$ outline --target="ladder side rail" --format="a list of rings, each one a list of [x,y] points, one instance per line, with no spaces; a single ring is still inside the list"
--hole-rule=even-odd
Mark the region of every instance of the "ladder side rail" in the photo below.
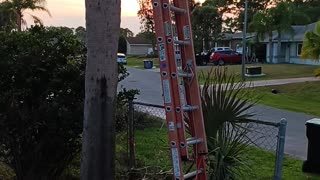
[[[171,74],[170,75],[172,79],[172,86],[171,86],[173,94],[173,99],[175,107],[176,117],[176,123],[179,139],[180,153],[181,158],[182,156],[182,160],[187,160],[188,158],[188,154],[186,138],[186,132],[185,130],[183,109],[180,97],[180,89],[178,73],[177,68],[177,64],[175,56],[174,33],[173,35],[171,13],[170,8],[170,4],[169,0],[162,0],[163,14],[163,19],[164,23],[165,31],[167,46],[168,62]]]
[[[204,143],[197,144],[197,151],[202,154],[207,154],[207,147],[205,131],[204,122],[201,103],[199,86],[197,78],[197,72],[194,52],[190,16],[189,8],[187,0],[173,0],[174,6],[178,8],[184,9],[188,10],[186,14],[176,14],[176,20],[178,36],[179,40],[187,41],[191,42],[187,45],[182,45],[181,48],[182,63],[183,67],[189,66],[194,76],[193,78],[185,78],[184,84],[187,103],[190,105],[198,107],[197,109],[192,111],[188,111],[188,115],[190,122],[190,126],[192,130],[192,136],[193,136],[199,139],[203,139]],[[190,63],[191,67],[186,64]]]
[[[167,54],[167,45],[165,37],[165,33],[162,8],[162,0],[152,0],[153,11],[154,15],[155,26],[157,46],[158,50],[159,58],[160,69],[161,73],[160,73],[162,85],[164,102],[166,117],[167,126],[169,141],[169,145],[171,154],[171,158],[173,167],[173,173],[174,179],[183,179],[184,176],[183,171],[182,163],[180,155],[180,151],[179,140],[178,132],[176,126],[176,114],[174,108],[173,93],[172,88],[172,80],[170,74],[171,74],[169,64],[168,65],[169,58]]]
[[[193,145],[194,154],[195,158],[196,166],[197,170],[203,170],[204,173],[199,174],[195,175],[197,180],[207,180],[206,172],[206,168],[205,155],[208,151],[207,149],[206,136],[202,111],[201,103],[199,86],[197,78],[197,71],[196,67],[195,56],[193,46],[193,41],[191,25],[189,6],[187,0],[173,0],[174,6],[181,9],[185,9],[187,11],[186,15],[180,14],[176,14],[176,20],[178,36],[179,40],[184,42],[189,41],[189,43],[183,43],[181,46],[182,66],[188,71],[195,76],[192,78],[183,78],[186,80],[184,82],[187,104],[198,107],[197,109],[188,112],[189,124],[191,131],[193,137],[197,139],[203,139],[203,143],[198,143]]]

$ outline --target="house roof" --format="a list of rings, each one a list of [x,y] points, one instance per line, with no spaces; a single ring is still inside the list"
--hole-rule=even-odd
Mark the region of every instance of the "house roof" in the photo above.
[[[151,44],[150,40],[144,39],[146,38],[138,37],[129,37],[125,39],[127,40],[129,44]]]
[[[313,31],[315,27],[316,23],[310,23],[312,24],[302,25],[294,25],[292,26],[293,32],[293,34],[287,33],[282,33],[281,36],[281,41],[286,42],[299,42],[303,41],[305,33],[309,31]],[[222,33],[223,37],[223,40],[233,40],[242,39],[243,35],[242,32],[237,32],[239,33]],[[277,31],[273,31],[272,41],[277,41],[278,39],[278,35]],[[256,33],[247,33],[246,38],[247,39],[251,39],[255,37],[256,35]],[[260,42],[268,42],[269,40],[269,39],[268,35],[265,35],[264,39]]]
[[[243,36],[243,33],[242,32],[238,32],[236,33],[222,33],[222,40],[242,40]],[[255,37],[256,33],[247,33],[246,35],[246,39],[250,39],[254,37]]]
[[[309,31],[314,31],[314,30],[316,23],[310,23],[312,24],[302,25],[295,25],[291,26],[293,31],[293,33],[292,34],[287,32],[285,33],[281,33],[281,41],[286,42],[302,42],[304,38],[305,33]],[[277,31],[273,31],[272,41],[277,41],[278,39],[278,33]],[[267,34],[262,42],[268,42],[269,40],[269,36],[268,38]]]

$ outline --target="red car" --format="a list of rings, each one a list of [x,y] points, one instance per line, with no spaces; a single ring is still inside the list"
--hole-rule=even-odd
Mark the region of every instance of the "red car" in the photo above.
[[[237,63],[241,63],[242,61],[242,55],[235,51],[230,50],[226,50],[224,51],[216,51],[211,54],[210,58],[210,62],[214,63],[216,65],[223,65],[227,63],[231,63],[232,64]]]

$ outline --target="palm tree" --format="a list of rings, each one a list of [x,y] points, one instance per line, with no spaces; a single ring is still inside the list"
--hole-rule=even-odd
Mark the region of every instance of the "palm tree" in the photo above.
[[[269,49],[270,63],[273,63],[273,57],[272,59],[273,51],[273,46],[272,41],[273,31],[277,31],[278,35],[277,39],[278,43],[277,50],[278,58],[281,51],[281,45],[282,33],[288,33],[293,35],[294,31],[291,25],[298,22],[305,22],[305,23],[309,22],[309,17],[304,13],[295,7],[292,2],[281,1],[275,5],[277,6],[271,8],[264,12],[260,12],[254,15],[253,19],[249,26],[253,31],[257,32],[258,40],[262,38],[262,40],[267,33],[269,37]]]
[[[320,20],[316,25],[316,26],[313,32],[306,32],[304,41],[303,43],[301,56],[304,60],[305,59],[309,58],[314,60],[319,61],[320,51]]]
[[[13,22],[15,21],[15,17],[12,12],[8,11],[0,11],[0,29],[3,30],[10,30],[14,28],[15,26]]]
[[[269,62],[272,63],[273,63],[273,45],[272,41],[273,31],[275,29],[274,24],[274,20],[270,12],[268,11],[264,12],[260,12],[256,13],[253,17],[253,19],[249,25],[249,29],[252,31],[254,31],[258,34],[256,36],[258,42],[264,39],[266,35],[268,36],[269,52]]]
[[[277,39],[278,43],[277,50],[278,61],[279,63],[279,58],[281,51],[281,45],[282,33],[288,33],[293,36],[294,32],[292,25],[294,22],[294,15],[295,17],[294,7],[292,3],[290,2],[286,2],[282,1],[277,4],[277,6],[270,9],[269,12],[271,16],[274,20],[273,24],[276,31],[277,31],[278,35]]]
[[[84,116],[83,131],[82,161],[81,168],[81,180],[87,180],[114,179],[115,171],[115,121],[116,99],[118,76],[118,66],[116,60],[117,56],[118,42],[120,30],[120,0],[86,0],[86,28],[87,62],[86,67],[85,90]]]
[[[1,3],[0,4],[0,11],[9,11],[13,13],[15,15],[16,19],[16,24],[19,32],[22,28],[22,24],[26,24],[26,22],[24,18],[24,14],[26,10],[37,11],[42,11],[47,12],[50,17],[51,15],[49,11],[45,6],[46,4],[46,0],[6,0]],[[34,15],[30,14],[29,14],[34,20],[35,23],[38,23],[42,24],[42,20],[38,17]]]

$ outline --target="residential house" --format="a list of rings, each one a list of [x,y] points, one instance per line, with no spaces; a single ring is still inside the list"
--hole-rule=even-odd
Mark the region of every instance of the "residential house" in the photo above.
[[[127,39],[126,37],[127,45],[127,50],[126,54],[129,55],[144,55],[152,53],[153,51],[152,45],[150,41],[144,38],[140,37],[128,37]]]
[[[286,63],[301,64],[316,65],[320,65],[319,61],[309,60],[302,60],[300,57],[301,53],[302,45],[304,38],[305,33],[309,31],[314,31],[315,26],[316,22],[311,24],[305,25],[300,25],[292,26],[293,32],[292,34],[288,33],[281,33],[281,47],[280,54],[278,54],[278,34],[275,30],[273,33],[272,39],[273,53],[273,60],[272,58],[273,63]],[[267,44],[267,48],[266,55],[267,62],[270,62],[269,49],[268,37],[266,37],[263,41],[263,43]]]
[[[305,33],[309,31],[314,31],[315,25],[316,23],[305,25],[300,25],[292,26],[293,32],[292,34],[288,33],[281,33],[281,48],[279,56],[278,53],[278,34],[275,30],[273,33],[272,40],[273,53],[272,58],[272,63],[284,63],[301,64],[316,65],[320,65],[320,61],[308,60],[303,60],[300,58],[302,46],[303,41]],[[249,33],[246,35],[247,43],[247,52],[250,56],[254,55],[257,59],[256,62],[263,62],[270,63],[269,49],[270,47],[269,42],[269,38],[266,34],[265,38],[258,43],[256,41],[256,33]],[[231,47],[234,50],[238,52],[242,52],[242,40],[243,36],[242,32],[232,34],[228,33],[224,33],[220,44],[218,42],[218,46],[222,45]]]
[[[242,53],[242,49],[243,43],[242,45],[243,34],[242,32],[238,32],[236,33],[223,33],[222,35],[222,39],[218,44],[217,46],[227,46],[236,51],[240,53]],[[253,39],[255,37],[255,33],[247,33],[246,37],[247,41]],[[250,48],[248,48],[247,51],[250,52]],[[250,46],[249,43],[248,45]]]

